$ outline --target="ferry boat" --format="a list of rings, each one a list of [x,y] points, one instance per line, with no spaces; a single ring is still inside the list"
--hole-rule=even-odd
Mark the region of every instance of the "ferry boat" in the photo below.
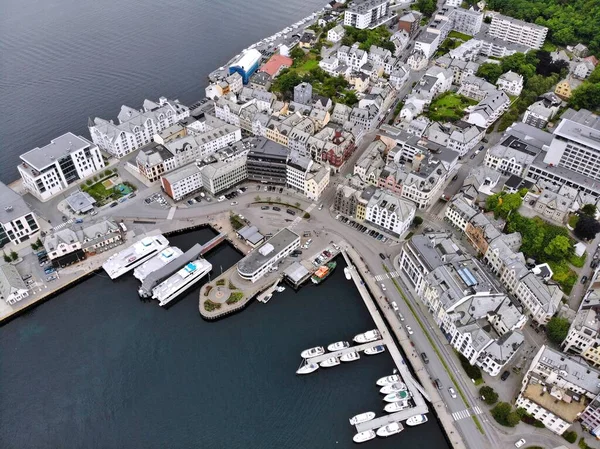
[[[393,402],[385,405],[384,410],[388,413],[393,413],[401,411],[409,407],[409,405],[408,400],[402,400],[404,401]]]
[[[385,351],[385,347],[382,345],[378,345],[373,347],[367,348],[363,352],[367,355],[375,355],[381,353]]]
[[[355,336],[353,340],[357,343],[367,343],[379,339],[381,335],[380,334],[378,330],[374,329],[375,330],[370,330],[364,333],[359,334]]]
[[[428,420],[427,416],[423,414],[419,415],[416,415],[411,417],[406,420],[406,425],[410,426],[414,426],[422,424],[427,422]]]
[[[306,364],[300,367],[296,372],[298,374],[302,375],[311,373],[315,371],[319,368],[319,365],[314,363],[309,363],[311,364]]]
[[[319,346],[320,347],[316,347],[308,349],[307,349],[301,352],[301,357],[307,359],[305,358],[309,358],[322,355],[325,351],[323,347]]]
[[[154,288],[152,291],[152,298],[158,300],[160,306],[164,306],[197,282],[204,276],[212,270],[212,265],[202,257],[192,262],[187,263],[184,267]]]
[[[402,425],[397,422],[393,422],[385,426],[380,427],[376,432],[377,436],[383,437],[387,437],[401,432],[403,429]]]
[[[152,258],[169,245],[168,240],[161,234],[154,236],[146,237],[114,255],[104,262],[103,268],[111,279],[115,279],[142,264]]]
[[[365,412],[357,415],[351,418],[350,419],[349,421],[351,425],[355,425],[369,421],[375,418],[376,414],[374,412],[370,411],[369,412]]]
[[[333,343],[327,346],[327,350],[331,352],[334,352],[343,349],[347,348],[350,346],[348,342],[344,341],[338,341],[340,342]]]
[[[368,441],[373,439],[376,437],[376,433],[372,430],[368,430],[356,434],[353,438],[354,443],[360,443]]]
[[[161,268],[170,262],[183,254],[183,251],[176,247],[167,247],[157,255],[153,257],[136,268],[133,273],[134,277],[143,282],[149,274]]]
[[[393,384],[390,384],[385,386],[380,389],[380,393],[384,394],[388,394],[400,391],[406,391],[407,389],[406,385],[403,383],[397,383]]]
[[[312,282],[317,285],[324,281],[333,271],[337,267],[337,262],[333,261],[321,266],[320,266],[311,278]]]
[[[408,399],[409,395],[407,391],[399,391],[397,392],[391,393],[387,395],[384,397],[384,401],[389,402],[395,402],[402,401]]]
[[[344,270],[345,277],[347,280],[351,280],[352,279],[350,271],[348,267],[345,267]]]
[[[393,384],[401,381],[401,377],[397,374],[393,374],[393,375],[386,376],[379,379],[376,383],[379,386],[384,386],[389,384]]]
[[[351,362],[360,359],[360,355],[355,351],[341,355],[340,360],[343,362]]]
[[[336,357],[332,357],[320,363],[320,366],[326,368],[336,366],[340,364],[340,362],[338,358]]]

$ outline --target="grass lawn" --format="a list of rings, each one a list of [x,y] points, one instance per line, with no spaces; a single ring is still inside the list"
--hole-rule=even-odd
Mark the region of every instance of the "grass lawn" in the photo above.
[[[448,92],[434,100],[429,107],[428,117],[434,121],[451,121],[451,122],[460,120],[464,115],[464,110],[469,106],[470,106],[478,103],[475,101],[454,93]]]
[[[571,214],[568,220],[568,224],[571,228],[575,228],[576,225],[579,220],[579,216],[576,214]]]
[[[114,192],[112,187],[106,188],[105,185],[113,186],[113,182],[105,182],[111,180],[117,176],[115,175],[110,178],[103,180],[91,185],[92,186],[83,185],[82,188],[85,192],[89,193],[95,200],[101,202],[110,197]]]
[[[469,35],[455,31],[454,30],[449,33],[448,38],[452,38],[459,39],[465,42],[471,40],[473,37]]]
[[[315,59],[308,59],[303,65],[299,67],[299,73],[304,73],[308,72],[312,69],[316,68],[319,64],[317,60]]]
[[[542,50],[550,52],[553,52],[557,50],[557,46],[548,40],[546,40],[543,45],[542,48]]]
[[[578,257],[574,255],[569,258],[569,263],[578,268],[582,268],[584,266],[587,254],[585,252],[582,256]]]

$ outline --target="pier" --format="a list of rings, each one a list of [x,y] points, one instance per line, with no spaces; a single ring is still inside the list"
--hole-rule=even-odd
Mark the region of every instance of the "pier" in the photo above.
[[[307,363],[319,363],[333,357],[340,357],[345,354],[353,352],[361,352],[368,348],[380,345],[386,345],[382,339],[342,349],[337,351],[331,352],[326,352],[321,355],[306,359]]]
[[[381,416],[366,422],[357,424],[356,427],[357,432],[361,432],[369,430],[375,430],[383,426],[396,422],[404,421],[413,416],[428,413],[428,408],[424,403],[423,405],[406,409],[398,412]]]
[[[275,283],[268,288],[257,296],[257,301],[261,302],[266,304],[271,298],[271,297],[275,292],[281,279],[282,278],[280,278],[275,281]]]

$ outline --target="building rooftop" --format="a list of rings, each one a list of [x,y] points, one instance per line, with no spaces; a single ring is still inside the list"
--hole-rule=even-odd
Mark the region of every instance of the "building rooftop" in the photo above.
[[[549,392],[544,385],[536,383],[529,383],[522,394],[526,398],[537,404],[566,421],[572,423],[585,408],[585,400],[580,397],[578,401],[560,389],[552,387]],[[557,396],[560,396],[563,400],[558,399]]]
[[[171,184],[179,181],[200,172],[200,168],[196,164],[192,163],[185,166],[169,173],[162,175],[162,177],[166,179]]]
[[[21,196],[0,181],[0,223],[8,223],[16,219],[25,215],[31,211]]]
[[[279,54],[275,54],[261,67],[260,71],[268,73],[272,77],[276,75],[282,67],[289,67],[293,64],[293,60],[286,56]]]
[[[348,8],[348,12],[349,11],[360,14],[364,14],[377,7],[383,4],[388,3],[389,0],[366,0],[361,2],[357,1],[352,2]]]
[[[261,234],[256,226],[245,226],[237,231],[237,232],[242,238],[250,243],[250,244],[255,245],[259,244],[265,237]]]
[[[243,259],[238,262],[238,271],[249,275],[256,272],[258,270],[266,263],[291,244],[295,240],[300,238],[299,236],[287,228],[284,228],[260,246],[254,249],[247,255]]]
[[[577,111],[569,109],[562,116],[559,124],[554,131],[555,135],[571,140],[575,141],[586,146],[598,149],[600,148],[600,117],[584,109]]]
[[[5,299],[10,295],[13,289],[22,290],[27,290],[27,287],[14,265],[10,264],[3,263],[0,267],[0,295]]]
[[[76,191],[69,195],[66,199],[68,205],[74,212],[81,213],[85,213],[93,209],[93,205],[97,202],[94,198],[86,192],[80,191]]]
[[[54,139],[47,145],[40,148],[35,148],[21,155],[20,158],[26,163],[38,171],[41,171],[48,166],[72,152],[95,145],[82,137],[77,136],[70,132],[65,134]]]
[[[297,283],[303,279],[310,273],[308,269],[298,262],[293,262],[289,267],[285,269],[284,273],[292,282]]]

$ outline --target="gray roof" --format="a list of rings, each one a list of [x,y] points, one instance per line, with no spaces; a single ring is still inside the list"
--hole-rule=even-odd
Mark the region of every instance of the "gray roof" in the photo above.
[[[600,149],[600,117],[584,109],[577,111],[569,109],[561,116],[562,120],[556,128],[554,134],[579,143],[592,148]]]
[[[244,273],[251,274],[256,271],[295,240],[300,238],[299,236],[287,228],[284,228],[260,246],[253,250],[241,260],[238,263],[238,270]],[[272,250],[266,254],[261,253],[270,247],[267,245],[271,245]]]
[[[289,267],[284,270],[284,274],[290,278],[294,282],[298,282],[305,278],[309,273],[308,269],[298,262],[293,262]]]
[[[0,182],[0,224],[4,223],[8,223],[31,212],[31,211],[21,196],[4,184],[5,183]]]
[[[177,182],[189,177],[200,172],[200,170],[196,164],[193,163],[171,172],[161,176],[171,183]]]
[[[427,266],[429,271],[431,271],[452,259],[463,255],[462,251],[451,238],[451,233],[428,233],[423,235],[416,235],[412,237],[407,244],[419,255],[419,259],[423,264]]]
[[[494,15],[492,20],[496,19],[501,20],[507,21],[520,26],[528,27],[532,29],[543,30],[548,30],[548,28],[530,22],[526,22],[512,17],[499,14],[495,14],[497,15]]]
[[[486,353],[490,356],[499,364],[503,364],[509,361],[516,351],[520,348],[524,341],[524,337],[520,330],[510,331],[503,335],[502,337],[491,344],[486,349]]]
[[[35,168],[36,170],[41,171],[46,167],[54,163],[58,160],[74,151],[80,150],[86,147],[95,146],[94,144],[83,138],[69,132],[52,140],[49,144],[40,148],[35,148],[21,155],[20,158],[25,162]]]
[[[244,239],[249,242],[253,245],[260,243],[265,237],[261,234],[256,226],[245,226],[236,232]]]
[[[73,211],[78,212],[82,212],[84,213],[93,209],[93,205],[97,202],[94,198],[86,192],[80,191],[76,191],[69,195],[66,199],[67,203]]]
[[[559,351],[554,350],[547,346],[543,346],[540,350],[541,353],[537,365],[531,368],[536,369],[538,364],[553,372],[560,372],[560,379],[579,386],[589,392],[596,394],[600,392],[599,372],[582,361],[576,360]]]
[[[27,287],[25,283],[18,272],[15,266],[10,264],[4,264],[0,266],[0,295],[6,299],[10,295],[16,290],[21,290],[23,289],[27,290]]]
[[[439,39],[439,34],[426,31],[427,32],[422,33],[416,40],[416,42],[428,43],[432,43],[435,39]]]

